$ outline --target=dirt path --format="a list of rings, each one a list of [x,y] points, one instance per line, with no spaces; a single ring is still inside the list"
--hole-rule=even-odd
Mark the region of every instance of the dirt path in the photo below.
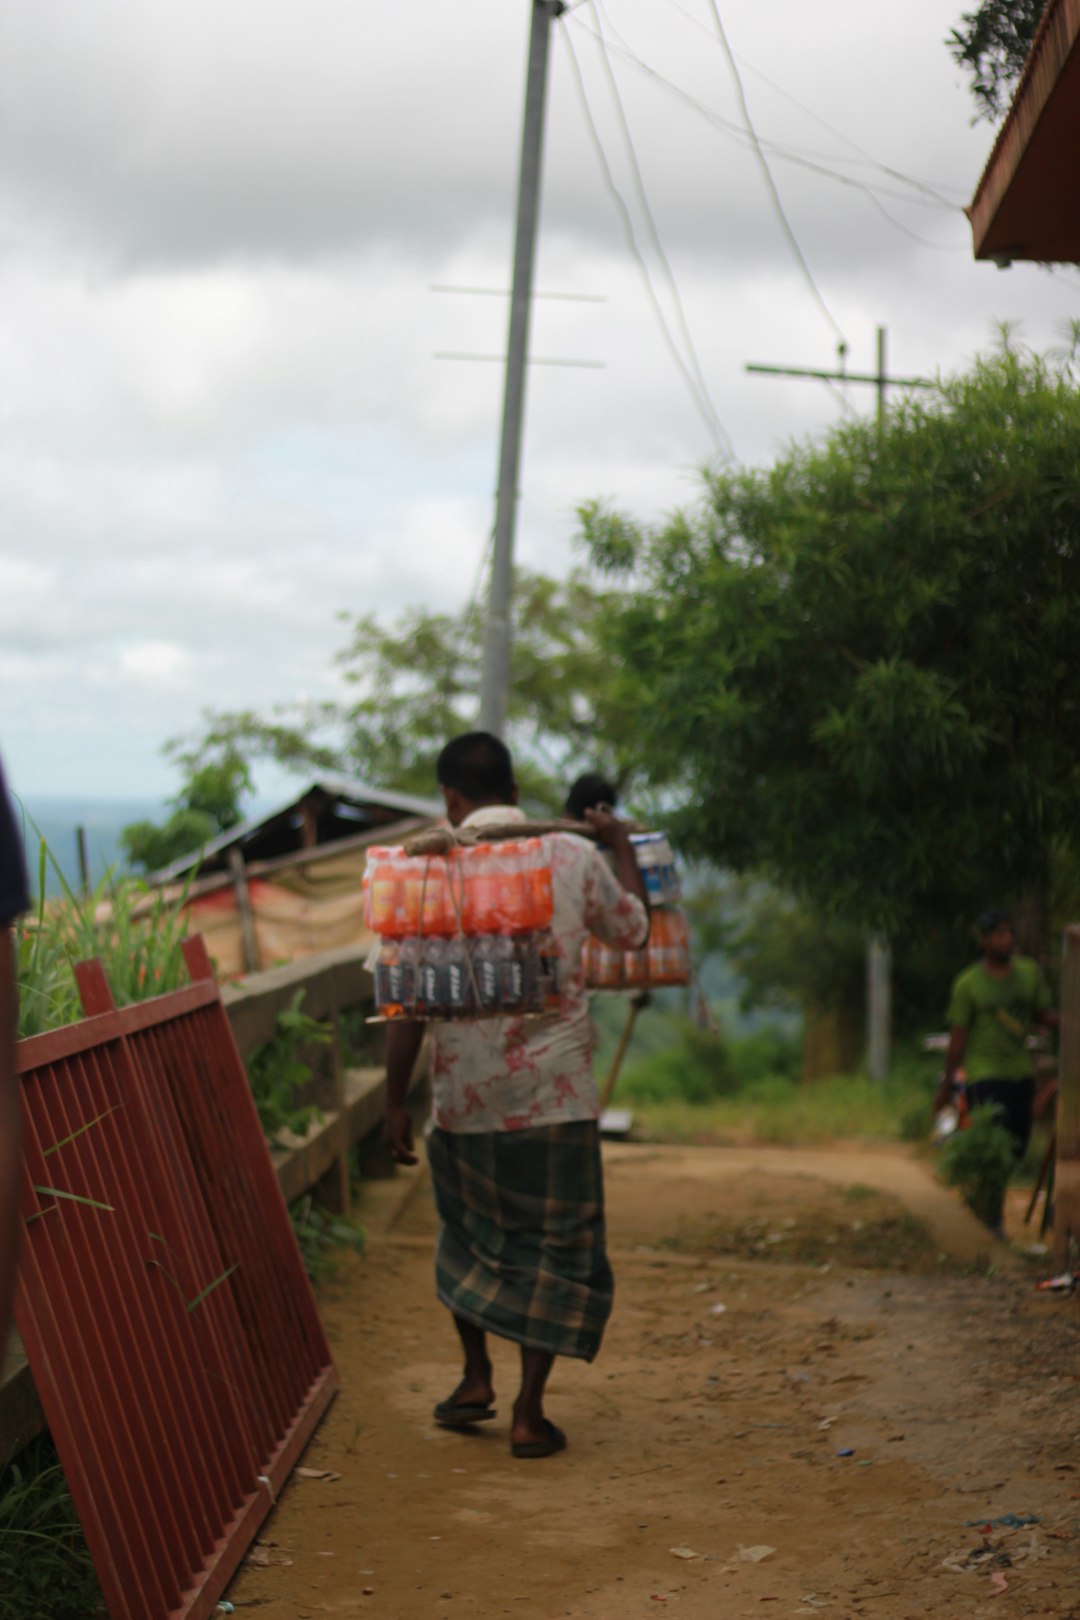
[[[517,1616],[537,1620],[625,1620],[667,1613],[693,1620],[789,1615],[895,1617],[1080,1616],[1080,1303],[1033,1293],[1030,1278],[1011,1266],[991,1278],[962,1267],[987,1242],[966,1214],[907,1152],[617,1148],[608,1155],[608,1198],[619,1295],[608,1339],[596,1365],[558,1364],[549,1407],[571,1436],[569,1452],[537,1464],[512,1461],[505,1433],[516,1364],[512,1346],[495,1344],[500,1419],[469,1435],[435,1429],[429,1411],[458,1377],[451,1330],[431,1291],[432,1218],[427,1187],[419,1185],[394,1223],[323,1290],[324,1311],[345,1385],[303,1462],[341,1478],[295,1478],[261,1536],[268,1567],[246,1567],[229,1594],[239,1614],[260,1618]],[[399,1191],[394,1183],[369,1208],[374,1229]],[[981,1526],[1006,1514],[1038,1516],[1036,1524]]]

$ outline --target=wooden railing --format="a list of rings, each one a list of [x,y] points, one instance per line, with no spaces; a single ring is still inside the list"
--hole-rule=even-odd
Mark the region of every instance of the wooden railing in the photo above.
[[[239,1050],[244,1058],[275,1035],[277,1013],[289,1005],[298,987],[304,989],[303,1012],[334,1025],[335,1040],[310,1054],[317,1071],[310,1090],[320,1114],[305,1135],[273,1149],[272,1157],[280,1186],[288,1203],[313,1190],[323,1206],[338,1211],[348,1210],[348,1162],[352,1149],[359,1145],[369,1167],[378,1173],[388,1169],[377,1149],[386,1092],[379,1040],[372,1039],[364,1066],[350,1066],[343,1060],[342,1015],[370,1008],[373,984],[363,965],[365,953],[349,948],[263,972],[223,988],[222,996]],[[20,1341],[13,1333],[5,1364],[0,1369],[0,1466],[45,1428],[43,1415]],[[415,1107],[423,1108],[427,1082],[423,1066],[418,1066],[411,1093]]]

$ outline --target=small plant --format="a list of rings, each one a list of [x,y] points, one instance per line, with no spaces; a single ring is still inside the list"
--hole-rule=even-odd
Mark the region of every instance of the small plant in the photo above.
[[[89,1552],[51,1437],[43,1436],[18,1454],[0,1474],[0,1620],[92,1620],[105,1612]]]
[[[325,1045],[334,1037],[331,1026],[304,1013],[301,1009],[305,991],[301,988],[296,990],[288,1006],[277,1014],[275,1034],[272,1039],[252,1052],[246,1062],[249,1080],[264,1133],[271,1141],[283,1130],[302,1136],[320,1113],[315,1105],[297,1106],[296,1092],[312,1079],[312,1070],[303,1053],[313,1045]]]
[[[342,1216],[335,1216],[314,1203],[310,1194],[290,1206],[290,1217],[307,1274],[313,1283],[318,1283],[331,1273],[339,1256],[335,1251],[347,1248],[360,1253],[366,1241],[366,1232],[361,1226]]]
[[[966,1204],[983,1223],[992,1227],[999,1221],[1004,1192],[1016,1161],[1012,1139],[999,1122],[1000,1108],[995,1105],[976,1109],[973,1113],[970,1126],[948,1138],[942,1150],[941,1163],[943,1176],[948,1184],[957,1187]]]
[[[83,1015],[72,968],[80,961],[100,956],[118,1006],[122,1006],[170,991],[188,982],[181,946],[188,924],[183,909],[187,894],[186,887],[170,898],[134,877],[107,873],[91,893],[79,896],[71,888],[43,837],[39,846],[37,911],[17,924],[15,937],[20,1038],[78,1021]],[[50,863],[60,882],[63,897],[45,905],[46,872]]]

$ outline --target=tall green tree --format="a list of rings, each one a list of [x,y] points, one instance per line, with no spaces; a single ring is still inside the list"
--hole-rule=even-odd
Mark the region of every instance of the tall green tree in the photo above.
[[[824,916],[897,934],[955,923],[988,896],[1030,896],[1044,908],[1055,848],[1075,850],[1080,832],[1080,677],[1075,650],[1080,611],[1080,399],[1073,374],[1074,347],[1049,360],[1011,346],[1006,336],[1002,349],[935,393],[898,405],[880,438],[870,423],[844,424],[820,444],[794,447],[771,468],[709,476],[701,507],[651,532],[596,505],[582,511],[594,558],[624,580],[624,592],[611,600],[605,632],[653,783],[682,804],[673,820],[687,850],[739,872],[762,872]]]
[[[350,692],[345,699],[262,714],[250,710],[207,714],[202,734],[172,747],[189,773],[221,758],[237,758],[248,767],[263,758],[297,769],[329,770],[357,776],[383,787],[424,794],[433,792],[435,758],[447,738],[476,726],[483,635],[480,621],[468,610],[454,615],[413,608],[388,626],[369,614],[347,621],[346,642],[335,661]],[[633,718],[618,701],[612,669],[599,649],[599,625],[611,594],[580,568],[561,580],[519,570],[515,583],[515,625],[509,701],[509,729],[523,794],[535,809],[559,809],[570,779],[585,767],[610,772],[626,787],[634,772]]]
[[[150,873],[191,852],[240,822],[242,798],[252,785],[248,764],[239,751],[224,741],[209,754],[185,750],[181,744],[170,745],[184,772],[183,786],[172,803],[172,812],[163,824],[145,820],[128,825],[121,833],[121,841],[128,863]]]
[[[995,121],[1004,113],[1020,76],[1047,0],[982,0],[975,10],[962,15],[959,27],[950,32],[946,44],[955,61],[969,73],[971,91],[977,106],[976,117]]]

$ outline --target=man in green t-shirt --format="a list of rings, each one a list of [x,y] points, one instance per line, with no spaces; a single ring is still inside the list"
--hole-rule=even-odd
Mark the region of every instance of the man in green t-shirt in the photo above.
[[[1027,1039],[1034,1024],[1053,1028],[1058,1022],[1045,977],[1035,960],[1015,954],[1015,936],[1011,915],[993,907],[979,917],[977,929],[982,958],[959,974],[953,983],[947,1016],[950,1030],[944,1075],[934,1104],[939,1108],[950,1102],[958,1071],[964,1067],[970,1108],[997,1105],[1001,1123],[1012,1139],[1017,1163],[1024,1157],[1031,1134],[1034,1093],[1033,1062]],[[1001,1229],[1003,1207],[991,1225]]]

